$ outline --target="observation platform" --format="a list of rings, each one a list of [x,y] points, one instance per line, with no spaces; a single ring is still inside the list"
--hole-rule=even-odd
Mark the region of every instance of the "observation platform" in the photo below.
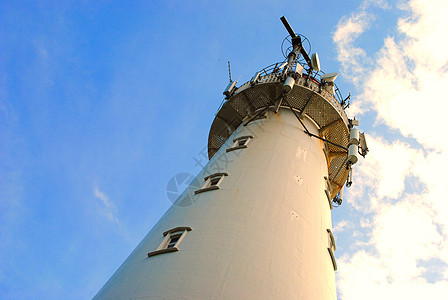
[[[347,148],[349,141],[349,121],[342,105],[343,101],[337,88],[334,94],[322,88],[320,75],[316,73],[311,76],[290,71],[285,74],[281,73],[274,64],[262,70],[257,80],[248,81],[233,91],[220,108],[211,126],[208,142],[208,153],[210,160],[215,154],[241,124],[250,120],[267,109],[274,108],[275,102],[281,96],[285,77],[295,77],[294,87],[286,96],[280,107],[290,109],[289,104],[301,119],[305,115],[314,121],[319,129],[319,137],[323,140],[328,167],[329,181],[331,198],[335,197],[341,189],[349,175],[349,171],[346,167],[347,159]]]

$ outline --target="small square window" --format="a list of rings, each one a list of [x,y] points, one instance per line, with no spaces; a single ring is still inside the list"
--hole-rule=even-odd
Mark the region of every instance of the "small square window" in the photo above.
[[[242,146],[246,145],[249,139],[250,138],[241,138],[243,139],[238,139],[236,143],[237,143],[237,146]]]
[[[171,235],[167,246],[167,248],[171,248],[175,247],[180,238],[182,234],[180,233],[172,236]]]
[[[330,192],[331,188],[331,185],[329,180],[327,176],[324,176],[325,182],[325,191],[324,189],[330,208],[331,209],[333,209],[332,201]]]
[[[195,194],[201,193],[207,191],[219,189],[219,186],[225,176],[229,176],[228,175],[227,173],[214,173],[216,174],[212,174],[204,178],[205,182],[202,188],[198,190],[195,191]]]
[[[234,151],[235,150],[247,148],[247,146],[251,139],[253,139],[253,136],[242,136],[233,140],[233,144],[231,148],[226,149],[226,152]]]
[[[214,186],[218,185],[218,184],[220,181],[222,177],[223,176],[218,176],[220,177],[214,177],[210,179],[210,186]]]
[[[178,247],[182,240],[185,236],[187,232],[192,230],[191,227],[177,227],[163,233],[164,238],[165,237],[159,246],[156,250],[148,253],[148,257],[154,256],[160,254],[171,252],[179,251]]]
[[[335,260],[334,252],[336,249],[334,237],[330,229],[327,229],[328,241],[328,247],[327,247],[332,263],[334,269],[336,272],[337,268],[336,259]]]
[[[330,229],[327,229],[328,237],[328,248],[330,248],[334,251],[336,250],[335,241],[334,242],[334,237]]]

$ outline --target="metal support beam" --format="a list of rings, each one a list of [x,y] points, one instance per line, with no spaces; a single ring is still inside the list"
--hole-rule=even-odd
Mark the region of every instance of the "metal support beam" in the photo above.
[[[346,156],[347,154],[347,152],[329,152],[328,156],[330,161],[335,158],[343,156]]]
[[[251,122],[259,119],[266,118],[266,116],[267,110],[269,106],[268,106],[264,108],[257,113],[256,113],[250,117],[249,118],[244,124],[243,126],[246,126]]]
[[[346,150],[344,151],[348,151],[346,147],[340,145],[330,141],[317,135],[311,133],[307,133],[311,136],[321,140],[330,144],[337,147]]]
[[[284,97],[280,97],[276,103],[274,107],[274,113],[277,114],[284,98],[285,97],[286,97],[285,95]]]
[[[334,126],[338,124],[343,121],[340,119],[338,119],[334,121],[319,129],[319,134],[320,136],[324,136],[328,131],[329,130]]]
[[[334,178],[330,179],[330,182],[333,182],[337,184],[337,182],[335,180],[336,178],[339,174],[343,167],[345,167],[347,160],[348,162],[348,157],[347,159],[346,157],[343,163],[340,167],[336,173],[333,177]]]
[[[300,118],[304,118],[303,117],[305,114],[306,110],[314,99],[314,96],[315,98],[314,92],[309,98],[304,107],[300,113]]]
[[[243,98],[245,103],[249,106],[250,110],[250,114],[254,113],[255,112],[255,108],[249,99],[249,98],[246,93],[247,92],[243,91],[240,93],[244,96]]]
[[[312,135],[311,134],[308,130],[299,116],[287,100],[288,99],[284,99],[286,103],[296,117],[302,126],[305,130],[305,131],[308,135]]]
[[[288,99],[284,99],[284,100],[287,104],[298,120],[301,124],[305,131],[309,136],[314,137],[330,144],[343,149],[346,151],[348,151],[346,147],[340,145],[328,140],[321,137],[310,132],[309,131],[306,127],[303,122],[299,116],[292,107],[287,100]]]
[[[231,135],[236,128],[234,129],[228,121],[220,116],[221,115],[217,115],[216,117],[224,122],[226,126],[225,129],[227,130],[227,134]],[[225,131],[221,131],[220,134],[221,134]]]

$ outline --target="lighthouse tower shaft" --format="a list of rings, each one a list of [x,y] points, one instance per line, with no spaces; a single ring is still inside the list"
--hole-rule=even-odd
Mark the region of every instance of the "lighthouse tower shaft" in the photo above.
[[[98,294],[97,299],[297,299],[336,299],[334,271],[334,258],[330,253],[332,249],[330,205],[325,193],[328,171],[324,143],[304,133],[293,112],[283,107],[278,114],[267,112],[265,117],[239,127],[209,162],[198,176],[197,181],[206,182],[205,177],[215,174],[223,174],[217,189],[194,193],[190,187],[167,212]],[[182,241],[177,245],[178,251],[148,256],[162,244],[165,238],[163,233],[175,228],[187,228],[192,230],[181,229],[183,236]],[[305,117],[303,122],[313,133],[318,134],[318,129],[313,121]],[[237,140],[242,137],[250,137],[244,148],[231,150],[238,147]]]
[[[292,38],[292,49],[283,62],[274,64],[256,73],[252,79],[238,87],[232,81],[225,90],[226,100],[220,108],[211,126],[208,143],[209,162],[93,299],[336,299],[335,274],[337,267],[334,253],[336,249],[331,227],[331,208],[341,203],[342,186],[351,184],[351,167],[357,160],[357,154],[365,155],[368,151],[364,136],[355,127],[358,121],[348,119],[345,112],[347,98],[343,101],[334,82],[338,74],[321,72],[317,54],[309,56],[303,47],[302,38],[293,32],[286,20],[281,18]]]

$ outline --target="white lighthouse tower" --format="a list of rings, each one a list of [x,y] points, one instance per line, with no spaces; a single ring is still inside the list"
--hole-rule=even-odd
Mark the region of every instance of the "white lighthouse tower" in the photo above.
[[[163,216],[93,299],[336,299],[335,274],[337,267],[334,252],[336,248],[331,226],[331,209],[342,202],[342,186],[351,184],[352,165],[357,162],[357,154],[365,155],[368,151],[363,134],[356,129],[357,121],[348,119],[344,110],[348,99],[343,100],[334,82],[338,73],[322,73],[317,54],[309,55],[306,48],[307,39],[293,31],[283,16],[282,21],[289,33],[291,45],[285,53],[285,59],[256,73],[252,79],[239,87],[232,81],[225,90],[226,100],[216,115],[210,130],[208,145],[209,161],[193,182]]]

